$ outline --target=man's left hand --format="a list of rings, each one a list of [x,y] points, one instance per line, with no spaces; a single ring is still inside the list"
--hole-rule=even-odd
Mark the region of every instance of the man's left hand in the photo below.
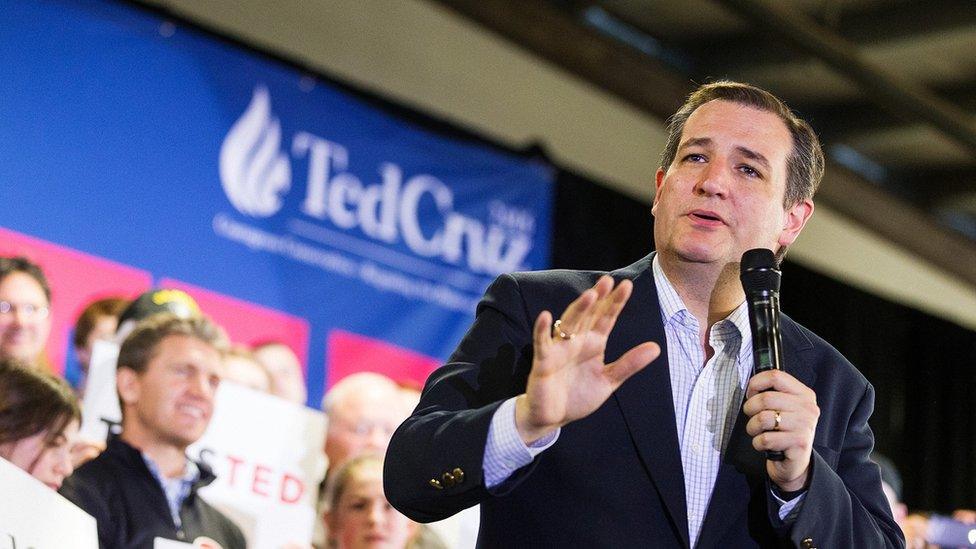
[[[769,370],[753,376],[748,385],[743,411],[750,418],[746,427],[748,434],[753,437],[753,447],[761,451],[783,451],[786,460],[778,461],[767,460],[766,467],[770,479],[781,491],[790,492],[805,489],[809,475],[813,441],[820,412],[814,391],[786,372],[779,370]]]

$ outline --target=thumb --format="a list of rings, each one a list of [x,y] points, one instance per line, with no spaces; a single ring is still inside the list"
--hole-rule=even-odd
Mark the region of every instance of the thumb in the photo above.
[[[606,370],[607,375],[619,386],[631,376],[642,369],[660,355],[661,349],[657,343],[653,342],[645,342],[633,348],[628,351],[616,361],[607,365]]]

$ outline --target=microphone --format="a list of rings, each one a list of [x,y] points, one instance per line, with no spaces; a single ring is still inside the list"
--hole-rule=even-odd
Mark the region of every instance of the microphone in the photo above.
[[[746,251],[741,258],[740,267],[740,279],[746,295],[752,338],[753,358],[754,366],[753,375],[772,369],[780,370],[782,362],[782,339],[780,329],[780,312],[779,295],[781,271],[777,268],[774,253],[769,249],[758,248]],[[785,459],[783,451],[765,451],[766,459],[774,461],[781,461]]]

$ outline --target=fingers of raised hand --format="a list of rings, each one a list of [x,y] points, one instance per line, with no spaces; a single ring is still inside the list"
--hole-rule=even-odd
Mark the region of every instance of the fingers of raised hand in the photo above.
[[[552,341],[551,331],[552,315],[549,311],[542,311],[536,319],[533,329],[534,354],[536,361],[544,361],[548,358]]]
[[[633,289],[633,283],[629,280],[623,280],[606,296],[598,302],[593,315],[591,328],[598,333],[602,335],[609,335],[613,328],[621,312],[631,296]]]
[[[605,371],[608,377],[618,386],[631,376],[642,369],[659,356],[661,351],[660,347],[657,343],[651,342],[646,342],[629,350],[617,360],[607,365]]]

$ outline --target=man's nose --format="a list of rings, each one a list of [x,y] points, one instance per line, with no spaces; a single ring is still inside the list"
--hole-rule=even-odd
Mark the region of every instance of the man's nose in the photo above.
[[[215,390],[211,383],[210,378],[207,374],[199,373],[193,377],[190,385],[193,394],[203,398],[212,399],[214,395]]]
[[[696,185],[696,189],[699,193],[710,196],[718,196],[723,198],[727,196],[729,183],[727,170],[725,168],[724,163],[713,161],[707,165],[706,169],[701,172],[699,180]]]
[[[370,506],[369,516],[368,518],[371,524],[382,524],[384,521],[384,510],[382,502],[376,502]]]

